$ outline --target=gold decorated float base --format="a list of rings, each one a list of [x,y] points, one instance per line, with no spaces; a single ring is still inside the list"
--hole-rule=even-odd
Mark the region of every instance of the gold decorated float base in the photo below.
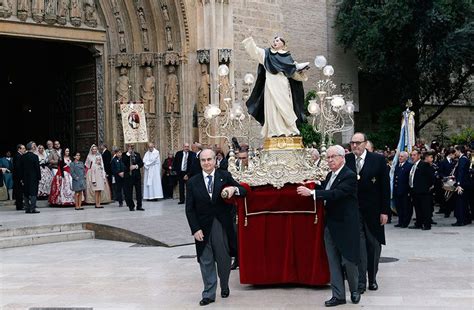
[[[301,135],[297,137],[278,137],[266,138],[264,142],[263,149],[264,151],[279,150],[299,150],[303,149],[303,144]]]

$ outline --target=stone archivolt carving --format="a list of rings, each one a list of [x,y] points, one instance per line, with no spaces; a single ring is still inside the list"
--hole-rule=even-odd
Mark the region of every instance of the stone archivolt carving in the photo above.
[[[130,87],[128,75],[128,71],[126,67],[120,67],[120,75],[116,82],[116,101],[120,104],[129,102],[130,98]]]
[[[137,11],[139,23],[142,31],[142,33],[143,47],[145,51],[149,51],[149,43],[147,21],[146,23],[145,13],[142,6],[140,6]]]
[[[78,27],[81,25],[82,21],[82,16],[81,1],[79,0],[71,0],[70,9],[70,21],[72,25]]]
[[[197,50],[197,52],[198,62],[201,64],[209,64],[210,62],[210,50],[206,49],[202,49],[204,50]]]
[[[180,55],[176,52],[167,51],[163,56],[165,65],[178,65],[180,61]]]
[[[119,3],[118,5],[118,0],[112,0],[112,5],[113,13],[116,14],[120,12]]]
[[[210,91],[210,77],[207,70],[207,65],[205,64],[201,64],[201,74],[200,85],[198,89],[198,113],[203,113],[205,108],[209,103]]]
[[[219,79],[219,107],[223,113],[224,112],[226,111],[227,104],[226,104],[224,99],[229,98],[231,98],[231,86],[230,84],[228,75],[224,76],[220,76]]]
[[[179,83],[178,78],[175,72],[176,70],[175,66],[172,65],[168,67],[168,74],[167,81],[165,85],[165,113],[179,113]]]
[[[35,22],[39,23],[43,21],[44,17],[44,8],[45,10],[44,3],[45,5],[44,0],[32,0],[32,17]]]
[[[143,66],[154,66],[155,62],[155,53],[141,53],[140,56],[140,65]]]
[[[156,81],[154,75],[153,77],[152,67],[146,67],[145,70],[144,82],[141,86],[141,97],[144,102],[145,107],[145,111],[151,114],[155,114],[156,113],[155,102],[155,83]]]
[[[22,21],[26,21],[27,17],[28,19],[29,11],[29,1],[27,0],[18,0],[17,5],[17,17]]]
[[[170,18],[168,10],[167,5],[163,4],[162,3],[161,8],[164,19],[166,23],[170,22]]]
[[[68,4],[68,0],[59,0],[58,5],[58,16],[57,20],[58,24],[63,25],[65,25],[67,22],[66,18],[67,16]]]
[[[11,4],[9,0],[0,0],[0,17],[4,18],[8,18],[12,16]]]
[[[167,48],[169,51],[173,50],[173,42],[172,37],[171,28],[172,27],[168,26],[164,29],[166,30],[166,34]]]
[[[57,0],[45,0],[45,22],[49,24],[53,24],[56,23],[57,19],[57,7],[58,5]]]
[[[95,1],[93,0],[83,0],[84,2],[84,12],[85,20],[84,22],[87,26],[95,28],[97,27],[97,14],[96,10]]]

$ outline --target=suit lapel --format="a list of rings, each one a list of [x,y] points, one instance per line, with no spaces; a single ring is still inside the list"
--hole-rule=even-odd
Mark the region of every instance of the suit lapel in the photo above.
[[[212,202],[215,203],[222,190],[223,184],[224,184],[224,180],[218,169],[215,170],[214,178],[213,191],[212,198]]]
[[[205,199],[210,199],[205,182],[203,177],[201,173],[200,177],[197,177],[197,189],[200,194],[201,192],[202,197]]]
[[[341,178],[344,174],[344,168],[345,170],[344,166],[336,177],[332,184],[331,185],[331,189],[330,187],[331,191],[335,186],[336,185],[340,182]],[[332,173],[334,173],[333,171]]]

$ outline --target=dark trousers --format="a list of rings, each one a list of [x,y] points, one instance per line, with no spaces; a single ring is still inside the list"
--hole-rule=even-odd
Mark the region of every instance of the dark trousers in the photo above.
[[[381,244],[369,230],[367,225],[361,215],[360,218],[360,253],[361,261],[358,266],[359,278],[358,289],[365,289],[367,285],[367,274],[369,283],[376,283],[376,275],[378,271],[378,266],[380,258],[381,252]]]
[[[454,193],[453,195],[455,200],[455,207],[454,214],[457,220],[456,222],[459,223],[463,224],[467,224],[471,223],[471,218],[468,206],[468,192],[465,191],[461,194]]]
[[[23,208],[23,201],[24,197],[23,192],[23,186],[20,181],[14,181],[13,194],[14,198],[15,196],[15,201],[16,209],[18,210],[22,210]]]
[[[453,212],[455,208],[456,199],[455,198],[456,195],[453,192],[447,201],[444,197],[446,196],[443,196],[443,199],[441,203],[441,207],[440,211],[442,210],[447,218],[448,217],[449,217],[452,211]],[[445,192],[444,189],[443,191]]]
[[[324,241],[329,264],[330,274],[330,279],[332,291],[332,296],[341,299],[345,299],[344,271],[347,276],[350,292],[356,292],[358,289],[358,280],[359,276],[358,271],[358,266],[353,262],[349,261],[342,256],[335,244],[331,236],[329,229],[326,227],[324,231]]]
[[[183,171],[178,173],[179,194],[179,202],[184,202],[185,200],[185,186],[186,180],[185,182],[184,177],[186,174],[187,173]]]
[[[133,190],[135,187],[135,189],[137,204],[136,203],[137,208],[141,208],[142,206],[142,194],[141,177],[139,176],[131,176],[125,179],[124,180],[124,186],[125,198],[127,206],[131,209],[135,209],[135,204],[133,200]]]
[[[400,226],[404,227],[408,226],[411,220],[411,218],[413,214],[413,210],[410,202],[408,193],[400,195],[394,195],[395,206],[396,206],[399,221],[397,222]]]
[[[124,180],[119,176],[115,176],[114,179],[115,179],[115,183],[113,185],[114,200],[118,201],[121,206],[123,202],[123,198]]]
[[[36,207],[37,196],[35,195],[29,196],[25,194],[24,195],[24,202],[25,210],[26,212],[30,212],[35,210],[37,206]]]
[[[226,233],[221,224],[217,219],[214,219],[208,243],[207,243],[203,252],[199,258],[199,263],[204,286],[204,289],[202,293],[202,298],[209,298],[215,300],[217,285],[217,275],[219,276],[221,289],[228,289],[228,283],[230,275],[231,260],[229,246]],[[216,271],[216,264],[217,266],[217,274]]]
[[[416,213],[416,221],[415,226],[419,227],[423,227],[430,228],[432,219],[432,195],[429,193],[424,194],[412,193],[411,198],[412,196],[412,203]]]
[[[173,198],[173,191],[174,189],[176,176],[171,176],[163,175],[162,182],[164,198],[166,199],[169,198]]]

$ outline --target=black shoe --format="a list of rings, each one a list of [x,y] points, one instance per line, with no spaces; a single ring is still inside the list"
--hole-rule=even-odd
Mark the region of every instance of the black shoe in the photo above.
[[[17,211],[23,211],[26,209],[24,208],[16,208]]]
[[[137,207],[136,211],[137,210],[142,211],[145,211],[145,209],[141,207]]]
[[[412,226],[407,227],[410,229],[420,229],[423,227],[414,225]]]
[[[118,207],[123,207],[123,204],[121,203],[119,203]]]
[[[184,201],[180,201],[180,202],[177,203],[179,204],[184,204],[185,202]]]
[[[358,288],[358,293],[362,295],[362,293],[363,295],[366,290],[366,288]]]
[[[213,300],[209,298],[203,298],[199,303],[200,306],[205,306],[209,304],[214,302],[216,300]]]
[[[231,266],[231,270],[235,270],[239,267],[239,263],[237,259],[235,259]]]
[[[131,211],[135,211],[135,208],[134,207],[132,208],[129,207],[130,212]]]
[[[378,285],[377,282],[372,282],[374,283],[369,283],[368,289],[371,290],[375,291],[376,290],[378,289]]]
[[[402,225],[399,227],[404,228],[408,228],[408,225]]]
[[[227,298],[230,294],[230,289],[228,288],[226,289],[222,289],[221,292],[221,297],[223,298]]]
[[[25,213],[31,214],[36,213],[40,213],[40,211],[35,209],[33,210],[29,211],[31,210],[26,210]]]
[[[346,304],[346,300],[344,299],[337,299],[336,297],[332,297],[332,298],[326,301],[325,302],[325,306],[328,307],[337,306],[342,304]]]
[[[426,226],[421,229],[423,230],[431,230],[431,227]]]
[[[433,225],[437,225],[438,223],[432,220],[431,221],[432,226]]]
[[[452,226],[464,226],[464,224],[462,223],[457,222],[452,224],[450,225]]]
[[[358,304],[361,298],[361,294],[360,293],[356,291],[357,292],[351,292],[351,300],[354,304]]]
[[[401,224],[398,224],[394,225],[394,227],[402,227],[402,225]]]

